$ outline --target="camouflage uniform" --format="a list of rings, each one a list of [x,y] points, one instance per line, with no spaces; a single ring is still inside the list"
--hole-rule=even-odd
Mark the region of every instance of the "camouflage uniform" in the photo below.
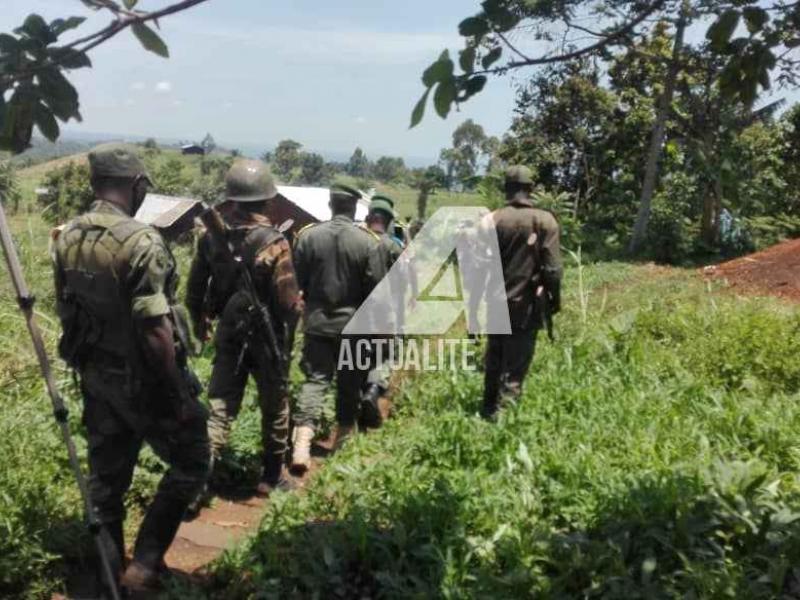
[[[140,326],[143,320],[171,315],[176,334],[180,325],[174,306],[177,283],[174,257],[156,230],[136,221],[112,204],[98,199],[87,213],[70,221],[60,233],[54,232],[53,252],[57,308],[64,330],[60,345],[61,354],[79,373],[84,403],[83,422],[87,430],[90,497],[97,516],[111,539],[112,563],[119,570],[124,554],[123,523],[125,516],[123,497],[130,485],[142,442],[147,442],[168,467],[140,529],[134,549],[134,560],[156,570],[175,534],[186,507],[205,482],[210,464],[205,409],[193,395],[183,419],[178,420],[171,391],[148,370],[140,345]],[[108,157],[90,155],[94,174]],[[177,354],[185,356],[185,350],[176,335]],[[104,173],[117,176],[125,173]]]
[[[541,315],[536,309],[536,291],[541,286],[549,299],[552,313],[558,312],[560,305],[560,283],[562,272],[560,249],[560,227],[551,212],[535,208],[527,193],[520,193],[509,199],[507,205],[490,213],[498,239],[502,273],[490,273],[487,284],[488,302],[497,301],[491,296],[505,291],[511,326],[511,335],[489,335],[485,359],[485,382],[483,404],[483,414],[489,418],[506,403],[516,401],[522,393],[522,385],[533,358],[538,330],[543,326]],[[506,176],[507,182],[532,185],[530,172],[525,167],[511,167]],[[489,323],[490,331],[497,324]],[[492,278],[502,276],[502,281]]]
[[[338,215],[327,222],[311,225],[298,232],[294,253],[299,285],[304,292],[305,308],[304,332],[305,336],[302,365],[306,379],[299,394],[294,420],[297,426],[313,426],[321,415],[325,396],[335,376],[337,381],[336,413],[339,426],[350,427],[355,423],[358,413],[360,393],[368,371],[360,369],[337,369],[341,343],[348,340],[342,337],[341,332],[360,305],[369,295],[385,273],[385,264],[378,246],[377,236],[358,226],[348,216]],[[354,340],[349,340],[355,350]]]
[[[216,256],[208,234],[204,234],[199,240],[191,268],[187,289],[187,306],[195,323],[207,316],[220,318],[214,340],[216,351],[208,392],[211,410],[209,432],[213,460],[217,459],[228,441],[232,424],[239,414],[248,376],[252,376],[257,386],[259,407],[261,411],[263,460],[266,479],[278,478],[288,441],[289,425],[289,404],[286,372],[276,368],[277,364],[267,351],[264,341],[249,335],[253,328],[248,314],[249,304],[243,293],[233,288],[226,290],[223,281],[231,272],[231,267]],[[260,214],[233,209],[226,212],[225,217],[236,254],[242,257],[250,270],[261,300],[272,314],[280,344],[285,344],[287,328],[294,326],[299,297],[290,248],[286,240],[271,224],[268,218]]]

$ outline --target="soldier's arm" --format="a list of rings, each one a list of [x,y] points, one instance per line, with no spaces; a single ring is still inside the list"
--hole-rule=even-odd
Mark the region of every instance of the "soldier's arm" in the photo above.
[[[556,314],[560,309],[560,298],[561,280],[563,276],[563,268],[560,243],[560,226],[553,215],[546,212],[540,227],[541,243],[541,265],[542,281],[549,295],[551,303],[551,312]]]
[[[204,303],[211,276],[211,268],[209,263],[207,250],[208,242],[208,237],[204,234],[198,240],[189,273],[185,302],[195,329],[195,333],[199,339],[204,339],[207,334],[206,330],[207,326]]]
[[[308,240],[301,229],[296,238],[293,254],[293,258],[297,284],[300,291],[306,292],[308,285],[308,278],[309,278],[307,265],[308,263]]]
[[[366,249],[365,265],[364,274],[363,287],[366,298],[384,277],[387,271],[387,253],[379,241],[370,239]]]
[[[140,346],[148,366],[163,384],[168,396],[174,403],[175,414],[180,420],[189,395],[183,380],[177,361],[173,328],[169,318],[170,310],[169,286],[174,275],[175,265],[173,257],[158,234],[152,232],[141,235],[133,251],[128,279],[128,285],[131,292],[131,305],[132,317],[137,326],[140,338]]]
[[[299,316],[302,311],[302,303],[300,295],[294,266],[289,245],[284,238],[261,250],[256,259],[256,272],[261,276],[259,277],[268,281],[268,292],[275,297],[284,317]]]

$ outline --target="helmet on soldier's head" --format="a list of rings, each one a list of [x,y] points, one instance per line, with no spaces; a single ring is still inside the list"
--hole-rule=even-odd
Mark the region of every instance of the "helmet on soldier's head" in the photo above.
[[[396,216],[394,210],[394,202],[387,196],[377,194],[372,197],[369,206],[369,213],[378,212],[385,214],[389,220],[393,220]]]
[[[507,168],[505,175],[505,183],[514,183],[522,185],[533,185],[533,176],[532,172],[528,167],[521,165],[517,165]]]
[[[152,182],[143,163],[134,150],[128,146],[120,144],[105,144],[93,149],[88,156],[90,171],[92,179],[112,178],[128,178],[133,179],[140,176],[146,178],[148,182]]]
[[[235,161],[227,173],[225,182],[226,186],[226,200],[241,202],[258,202],[273,199],[278,193],[272,174],[266,164],[261,161],[246,159],[240,159]]]

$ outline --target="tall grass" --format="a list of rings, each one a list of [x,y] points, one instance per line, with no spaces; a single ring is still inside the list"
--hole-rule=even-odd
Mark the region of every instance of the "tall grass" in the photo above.
[[[677,597],[775,597],[798,586],[794,569],[800,556],[798,405],[800,321],[796,311],[770,302],[735,298],[724,292],[713,298],[692,273],[615,265],[584,267],[584,304],[571,292],[559,321],[560,342],[553,346],[542,339],[523,401],[493,425],[477,418],[482,384],[480,373],[426,373],[407,383],[398,402],[399,415],[379,433],[356,439],[321,471],[306,494],[281,497],[270,505],[258,536],[248,545],[227,555],[217,566],[208,595],[231,597]],[[578,271],[570,270],[566,289],[574,290]]]

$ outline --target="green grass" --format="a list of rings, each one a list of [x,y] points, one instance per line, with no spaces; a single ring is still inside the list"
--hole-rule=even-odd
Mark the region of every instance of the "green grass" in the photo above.
[[[586,313],[579,308],[576,268],[568,271],[566,310],[559,320],[560,341],[553,345],[542,340],[523,401],[493,426],[477,418],[482,381],[480,373],[424,374],[406,384],[398,401],[399,413],[380,433],[356,439],[321,471],[305,495],[284,496],[270,505],[256,539],[220,560],[206,594],[228,598],[261,597],[772,597],[780,595],[800,557],[798,445],[800,318],[795,310],[767,300],[742,299],[710,290],[692,273],[603,263],[583,270]]]

